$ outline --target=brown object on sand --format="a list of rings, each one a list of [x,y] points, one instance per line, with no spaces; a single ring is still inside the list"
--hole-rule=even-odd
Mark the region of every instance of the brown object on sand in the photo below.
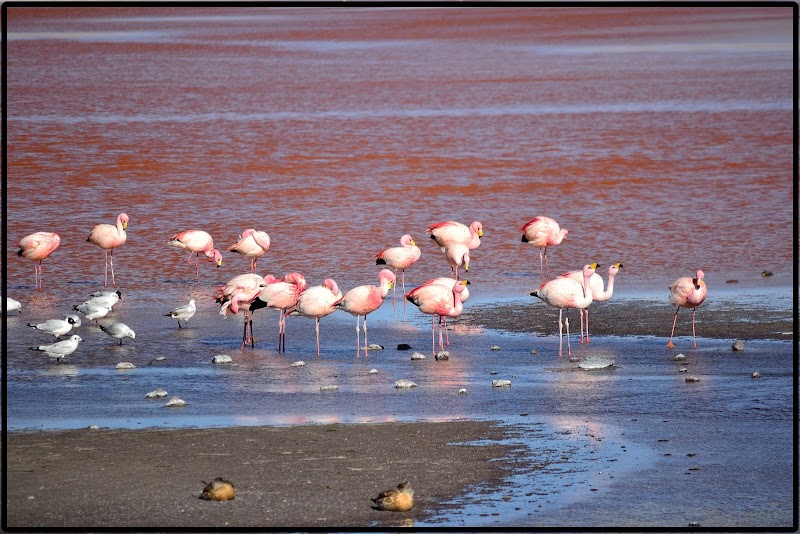
[[[230,482],[225,480],[220,477],[216,477],[212,482],[207,484],[199,498],[204,500],[223,501],[234,499],[236,495],[236,491],[234,485]]]
[[[379,494],[378,497],[371,499],[377,509],[381,510],[405,512],[411,510],[414,505],[414,491],[409,482],[405,481],[398,485],[395,489],[390,489]]]

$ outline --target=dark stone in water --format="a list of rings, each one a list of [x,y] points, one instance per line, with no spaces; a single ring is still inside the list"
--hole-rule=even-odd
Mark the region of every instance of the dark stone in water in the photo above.
[[[726,280],[725,284],[735,284],[740,282],[736,279],[729,279],[731,280]]]
[[[401,343],[397,345],[397,350],[411,350],[412,348],[411,346],[405,343]]]
[[[773,273],[771,271],[765,270],[761,273],[762,278],[763,277],[768,277],[773,276]]]

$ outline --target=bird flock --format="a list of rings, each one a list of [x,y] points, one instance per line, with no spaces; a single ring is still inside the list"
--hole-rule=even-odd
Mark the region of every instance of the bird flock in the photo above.
[[[431,317],[431,351],[436,354],[436,323],[438,318],[440,353],[449,342],[446,319],[459,317],[469,296],[468,281],[461,276],[469,272],[470,252],[479,247],[484,234],[482,224],[476,221],[468,226],[455,221],[431,223],[425,230],[450,268],[450,276],[431,279],[406,292],[405,273],[421,256],[421,251],[410,234],[402,235],[399,246],[386,248],[374,256],[376,266],[385,266],[378,274],[378,285],[361,285],[343,293],[334,279],[328,278],[319,285],[309,286],[301,272],[290,272],[280,279],[270,274],[262,276],[256,273],[258,259],[266,254],[270,247],[270,236],[264,231],[247,228],[227,250],[250,258],[250,272],[236,276],[215,291],[214,298],[219,305],[219,313],[225,317],[243,312],[244,326],[241,345],[254,347],[253,313],[260,308],[279,310],[279,329],[278,351],[285,352],[285,321],[287,316],[301,316],[315,319],[316,353],[320,354],[320,320],[338,309],[356,317],[356,357],[360,357],[361,349],[368,357],[367,316],[379,308],[392,289],[392,304],[396,306],[396,281],[400,271],[403,296],[403,321],[406,300]],[[559,357],[563,352],[563,330],[566,325],[567,353],[571,355],[568,318],[563,320],[564,309],[574,308],[580,311],[580,343],[589,342],[589,307],[592,302],[608,300],[613,295],[615,277],[624,266],[618,262],[609,267],[607,285],[596,271],[602,266],[594,262],[581,268],[550,279],[546,249],[559,245],[569,234],[553,218],[537,216],[522,226],[521,242],[539,248],[541,285],[530,294],[559,311]],[[707,293],[703,272],[698,270],[695,277],[682,277],[669,286],[669,300],[676,308],[668,348],[674,348],[673,338],[679,308],[692,309],[693,344],[696,349],[695,316],[697,307],[705,300]],[[57,342],[30,348],[45,353],[59,361],[75,351],[82,340],[76,333],[66,340],[60,339],[82,323],[77,315],[68,315],[63,319],[54,319],[28,326],[56,337]],[[108,271],[110,266],[112,287],[116,287],[113,263],[113,251],[125,243],[129,217],[122,212],[113,224],[96,224],[85,240],[105,250],[104,286],[108,287]],[[222,256],[207,231],[187,230],[169,237],[167,245],[190,251],[187,263],[193,263],[198,284],[200,259],[222,265]],[[35,288],[43,288],[42,262],[58,248],[61,236],[53,232],[37,232],[20,239],[17,255],[32,260],[35,267]],[[89,322],[104,318],[122,297],[121,291],[100,291],[92,294],[90,299],[74,307]],[[99,326],[103,332],[122,343],[125,338],[135,339],[135,332],[122,322],[110,322]],[[163,314],[187,325],[197,308],[194,299],[187,303]],[[22,311],[19,301],[6,297],[7,311]],[[361,340],[361,316],[363,320],[363,344]]]

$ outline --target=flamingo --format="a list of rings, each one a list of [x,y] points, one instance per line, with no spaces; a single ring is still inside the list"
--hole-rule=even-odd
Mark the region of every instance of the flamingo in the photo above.
[[[431,238],[435,241],[442,251],[447,244],[454,241],[464,243],[471,250],[477,249],[480,244],[480,239],[483,235],[483,228],[481,222],[475,221],[468,227],[455,221],[447,221],[430,224],[425,231],[431,234]]]
[[[445,257],[451,268],[451,276],[457,280],[460,279],[459,269],[462,265],[468,273],[470,259],[468,246],[466,244],[459,242],[449,242],[444,248]]]
[[[306,281],[303,275],[297,272],[293,272],[284,276],[284,279],[274,279],[265,286],[259,294],[256,300],[251,303],[251,309],[254,310],[264,306],[280,311],[279,318],[279,343],[278,352],[285,352],[285,317],[286,311],[296,305],[299,296],[307,287]]]
[[[256,272],[256,267],[257,259],[264,255],[268,250],[270,246],[270,236],[265,232],[261,231],[257,231],[251,228],[243,231],[238,241],[226,250],[245,255],[251,259],[251,272]]]
[[[175,235],[168,240],[168,244],[176,247],[186,249],[191,251],[186,263],[191,263],[191,258],[194,253],[195,259],[197,281],[199,284],[199,253],[203,253],[206,257],[207,261],[212,261],[216,263],[217,267],[221,267],[222,259],[220,252],[214,246],[213,239],[207,232],[199,230],[187,230]]]
[[[619,262],[609,266],[608,283],[605,291],[603,281],[599,274],[595,273],[590,277],[590,287],[592,294],[593,302],[601,302],[609,300],[613,294],[615,277],[618,272],[624,266]],[[563,275],[564,276],[583,283],[583,275],[582,271],[571,271]],[[588,336],[589,322],[589,308],[585,308],[586,320],[586,343],[590,341]],[[581,321],[581,344],[583,341],[583,317],[584,309],[579,310]]]
[[[462,282],[450,277],[438,277],[436,278],[427,280],[420,286],[416,288],[417,292],[418,298],[424,298],[423,292],[426,292],[436,290],[436,288],[430,289],[423,289],[427,286],[434,284],[446,286],[451,292],[455,285]],[[460,294],[460,299],[463,305],[468,300],[470,292],[467,286],[471,284],[468,280],[464,280],[464,288]],[[445,332],[445,345],[450,346],[446,320],[446,316],[443,320]]]
[[[115,225],[103,223],[94,226],[86,240],[102,248],[105,252],[105,268],[104,287],[107,286],[108,267],[110,262],[112,278],[112,286],[116,288],[113,265],[113,250],[126,242],[126,230],[129,218],[125,213],[121,213],[117,217]]]
[[[677,319],[678,311],[683,307],[692,309],[692,320],[693,348],[697,348],[695,330],[695,319],[696,309],[705,299],[707,295],[707,286],[704,281],[704,274],[702,270],[697,270],[695,278],[687,277],[680,278],[674,282],[669,286],[670,294],[669,298],[672,305],[677,307],[674,317],[671,335],[667,345],[669,349],[673,349],[674,345],[672,341],[673,336]]]
[[[250,314],[250,303],[261,291],[266,285],[266,280],[258,274],[252,273],[247,273],[235,277],[228,281],[226,285],[217,289],[215,300],[221,305],[219,313],[225,317],[238,314],[239,309],[244,310],[244,328],[242,342],[242,349],[249,343],[254,348],[254,343],[252,332],[252,318]]]
[[[443,318],[446,322],[446,317],[458,317],[462,314],[463,305],[460,294],[464,291],[467,280],[461,280],[454,283],[453,289],[441,284],[430,284],[417,287],[405,295],[406,299],[419,308],[422,313],[431,314],[432,336],[432,354],[436,354],[435,347],[434,318],[439,316],[439,349],[443,351],[442,324]]]
[[[402,288],[403,294],[405,294],[404,273],[408,268],[420,258],[421,252],[419,248],[415,243],[410,234],[404,234],[400,240],[401,246],[388,248],[376,255],[376,265],[387,265],[394,269],[394,273],[396,278],[397,270],[401,271]],[[392,302],[394,307],[396,300],[396,285],[393,283],[393,297]],[[403,300],[404,306],[404,311],[403,320],[405,320],[405,300]]]
[[[295,314],[315,318],[316,342],[316,355],[320,355],[319,329],[320,319],[331,313],[336,309],[332,306],[342,298],[342,294],[334,280],[329,278],[324,281],[323,285],[310,287],[304,290],[298,297],[296,305],[285,312],[287,314]]]
[[[345,293],[341,300],[334,305],[335,309],[340,309],[349,313],[357,317],[356,334],[357,332],[357,348],[356,353],[357,359],[360,355],[360,329],[359,324],[361,316],[364,316],[364,340],[365,357],[368,357],[367,330],[367,315],[376,310],[382,305],[389,291],[393,286],[396,280],[395,276],[389,269],[382,269],[379,273],[379,287],[368,285],[357,286]]]
[[[585,291],[584,287],[590,287],[590,279],[596,268],[601,267],[596,263],[584,266],[582,271],[584,280],[583,284],[570,278],[562,277],[556,278],[544,283],[535,291],[530,293],[531,296],[538,297],[548,305],[559,309],[559,356],[563,355],[562,348],[563,327],[562,318],[564,308],[576,308],[580,309],[588,307],[593,299],[591,290]],[[572,356],[569,342],[569,324],[567,321],[567,335],[568,355]]]
[[[60,237],[57,233],[51,232],[36,232],[22,238],[17,244],[20,247],[17,253],[17,257],[23,257],[33,261],[35,269],[35,288],[38,289],[42,288],[42,261],[48,257],[51,253],[57,249],[60,244]]]
[[[547,267],[547,247],[560,244],[568,234],[568,230],[560,228],[559,224],[554,219],[544,216],[537,216],[522,227],[523,234],[521,241],[540,248],[540,272],[542,275],[542,281],[545,282],[545,271],[547,268],[547,278],[549,278],[549,270]]]

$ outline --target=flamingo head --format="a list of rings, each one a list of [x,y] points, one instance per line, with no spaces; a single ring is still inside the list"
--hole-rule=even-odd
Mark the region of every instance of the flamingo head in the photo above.
[[[590,276],[594,273],[596,269],[601,267],[602,266],[595,262],[594,263],[587,265],[584,266],[583,271],[584,276],[587,278],[592,277]]]
[[[298,272],[293,272],[285,275],[284,280],[289,283],[293,283],[297,288],[298,292],[304,291],[306,287],[306,281],[303,275]]]
[[[609,267],[609,276],[613,276],[616,275],[619,270],[619,269],[623,268],[623,264],[619,262],[614,264]]]
[[[213,257],[213,261],[215,262],[217,267],[220,267],[222,264],[222,258],[220,252],[216,249],[212,249],[211,253],[212,253]]]
[[[118,219],[122,224],[122,226],[123,230],[127,229],[127,225],[129,221],[129,217],[125,213],[121,213],[118,217]]]
[[[336,295],[340,294],[340,292],[337,284],[334,280],[329,278],[324,281],[323,285],[329,289],[334,295]]]
[[[379,279],[382,284],[384,280],[389,281],[389,288],[391,289],[392,285],[396,282],[396,278],[394,274],[391,270],[387,269],[382,269],[379,273]]]
[[[702,270],[698,270],[696,274],[696,278],[693,279],[693,285],[698,289],[700,289],[702,285],[704,277],[704,273]]]
[[[407,234],[406,234],[401,237],[400,242],[401,246],[415,246],[415,244],[411,235]]]
[[[474,233],[477,233],[478,237],[483,237],[483,228],[482,224],[478,221],[474,221],[470,226],[470,230]]]
[[[466,271],[470,270],[469,269],[469,265],[470,259],[469,253],[468,251],[464,253],[463,258],[463,262],[465,270]]]
[[[463,292],[466,289],[466,285],[469,284],[468,280],[464,279],[465,280],[461,280],[454,285],[453,290],[454,293],[459,294]]]

